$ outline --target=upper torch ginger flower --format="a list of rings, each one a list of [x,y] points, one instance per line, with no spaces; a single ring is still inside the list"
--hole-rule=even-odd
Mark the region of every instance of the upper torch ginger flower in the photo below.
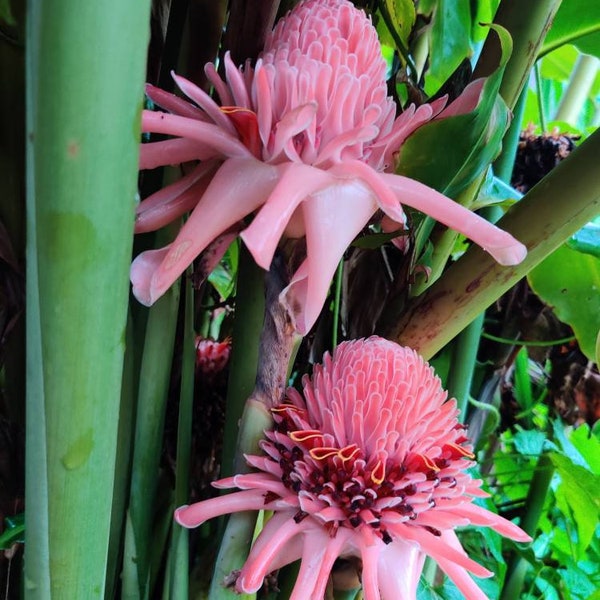
[[[341,343],[331,356],[325,355],[323,366],[315,366],[313,376],[303,378],[303,394],[289,388],[285,402],[271,408],[275,425],[261,445],[264,456],[245,456],[248,463],[258,472],[233,476],[214,483],[219,489],[236,487],[243,490],[177,509],[175,518],[183,526],[194,527],[213,517],[238,511],[261,510],[274,511],[255,542],[235,584],[238,592],[252,593],[258,590],[267,574],[299,558],[302,562],[291,600],[322,600],[333,563],[339,557],[358,557],[362,563],[361,579],[365,600],[413,600],[426,555],[431,557],[469,600],[487,598],[466,572],[482,577],[493,575],[466,555],[453,529],[467,524],[488,526],[503,535],[521,542],[531,540],[519,527],[472,502],[473,498],[487,495],[466,471],[472,464],[472,448],[457,418],[456,400],[449,400],[429,365],[414,351],[378,337]]]
[[[380,209],[386,215],[385,228],[407,226],[402,204],[418,209],[468,237],[488,251],[500,264],[513,265],[525,258],[525,247],[512,237],[436,191],[413,180],[392,173],[397,154],[404,140],[425,122],[471,111],[479,100],[483,80],[474,81],[457,100],[445,107],[446,98],[416,108],[411,106],[396,118],[396,103],[387,96],[386,69],[376,31],[364,13],[345,0],[307,0],[298,4],[272,31],[254,67],[236,68],[228,53],[225,57],[225,82],[210,63],[204,68],[222,103],[220,107],[206,93],[182,77],[173,75],[178,86],[195,104],[148,85],[148,97],[170,113],[143,111],[142,127],[145,132],[169,134],[177,138],[141,145],[141,169],[196,160],[201,162],[185,177],[141,202],[137,211],[136,232],[153,230],[194,209],[175,240],[169,247],[141,253],[132,264],[131,277],[135,296],[148,306],[163,294],[192,261],[217,238],[222,252],[227,244],[219,235],[236,227],[259,266],[268,269],[281,236],[306,239],[306,257],[280,298],[291,314],[296,329],[303,334],[311,328],[322,309],[334,271],[348,245]],[[249,227],[239,221],[256,212]]]

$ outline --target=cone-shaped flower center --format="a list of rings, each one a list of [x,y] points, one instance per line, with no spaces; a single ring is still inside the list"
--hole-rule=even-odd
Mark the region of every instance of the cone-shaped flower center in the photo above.
[[[445,403],[446,394],[429,366],[414,352],[381,340],[376,344],[345,344],[336,355],[336,368],[332,369],[331,359],[326,359],[323,367],[317,366],[312,380],[304,379],[304,399],[294,390],[289,391],[290,403],[273,408],[275,427],[263,449],[278,465],[284,486],[298,495],[301,509],[295,517],[299,520],[313,513],[333,531],[340,526],[355,528],[368,524],[387,544],[393,540],[388,526],[402,522],[424,526],[430,533],[441,534],[423,515],[432,508],[447,508],[472,488],[472,479],[464,472],[473,456],[462,426],[457,421],[457,411],[454,400]]]

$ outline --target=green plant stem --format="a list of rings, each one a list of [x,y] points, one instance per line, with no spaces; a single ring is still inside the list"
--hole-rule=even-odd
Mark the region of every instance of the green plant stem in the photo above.
[[[563,96],[555,117],[556,121],[565,121],[572,125],[576,124],[585,102],[589,96],[597,75],[600,63],[597,57],[589,55],[580,55],[577,60],[566,91]]]
[[[332,342],[332,348],[336,347],[338,343],[339,318],[341,307],[341,297],[344,261],[342,260],[338,266],[336,273],[335,286],[335,292],[333,310]]]
[[[140,372],[129,506],[127,516],[129,526],[126,531],[122,598],[145,598],[149,592],[148,585],[150,578],[150,550],[153,545],[153,522],[165,412],[169,386],[179,300],[179,284],[175,283],[149,310]],[[163,232],[159,232],[159,244],[163,241]],[[134,579],[130,579],[129,574],[135,574]],[[169,235],[165,230],[164,237]]]
[[[115,0],[77,4],[63,0],[28,3],[27,59],[27,160],[29,173],[27,190],[28,326],[27,489],[25,593],[28,598],[100,598],[104,596],[123,360],[138,157],[141,104],[150,2],[125,3]]]
[[[505,71],[500,90],[500,94],[510,108],[514,108],[518,98],[525,86],[532,66],[536,59],[546,34],[560,5],[561,0],[537,0],[527,4],[527,16],[524,15],[524,3],[520,0],[502,0],[494,18],[494,23],[500,25],[508,30],[513,40],[513,51]],[[500,48],[497,37],[489,34],[473,74],[474,78],[487,76],[493,72],[498,65],[500,54]]]
[[[177,436],[176,478],[175,487],[175,505],[178,506],[189,503],[189,479],[192,442],[192,431],[195,363],[194,296],[191,278],[187,276],[185,284],[185,304],[182,361],[182,371]],[[169,598],[189,598],[189,559],[188,530],[174,523],[171,530],[171,540],[169,561],[171,566],[170,573]]]
[[[541,454],[536,465],[529,489],[525,504],[525,511],[519,527],[533,537],[536,532],[538,523],[543,511],[544,505],[554,472],[554,465],[547,454]],[[523,585],[530,563],[520,556],[516,556],[509,567],[501,595],[499,600],[512,600],[516,598],[520,598]]]
[[[493,169],[496,176],[505,183],[510,185],[520,136],[522,122],[525,109],[527,93],[527,88],[524,88],[515,106],[513,117],[508,130],[503,139],[501,153],[493,164]],[[490,207],[495,209],[493,214],[497,216],[494,222],[498,220],[502,215],[500,207]]]
[[[536,93],[538,106],[538,112],[540,127],[543,133],[547,131],[546,122],[547,122],[546,117],[544,103],[544,96],[542,87],[542,83],[539,63],[536,62],[534,66],[534,73],[536,89]]]
[[[260,334],[263,326],[265,305],[264,296],[264,271],[257,266],[247,249],[241,244],[236,290],[235,320],[232,335],[233,339],[226,402],[226,416],[223,447],[223,456],[221,466],[221,477],[233,475],[235,451],[237,443],[240,419],[246,402],[254,389],[258,364]]]
[[[503,267],[495,263],[492,258],[474,245],[434,284],[422,295],[412,301],[402,319],[386,332],[388,337],[416,349],[427,358],[431,357],[488,306],[600,211],[600,192],[596,178],[597,157],[600,152],[600,130],[594,133],[574,152],[536,186],[504,216],[498,225],[513,235],[528,247],[528,255],[521,264],[511,267]]]
[[[457,401],[457,405],[460,411],[460,420],[463,424],[466,418],[468,403],[479,344],[484,315],[483,311],[457,336],[453,350],[451,363],[446,386],[450,397],[454,397]]]

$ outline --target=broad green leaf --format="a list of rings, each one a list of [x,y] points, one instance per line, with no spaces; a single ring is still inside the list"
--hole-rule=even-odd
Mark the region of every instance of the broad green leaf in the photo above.
[[[600,512],[600,477],[595,475],[585,468],[575,464],[566,456],[556,453],[550,453],[550,457],[561,479],[561,484],[557,493],[562,493],[572,512],[577,527],[578,537],[578,547],[581,551],[586,548],[592,539],[596,529]]]
[[[426,79],[426,91],[433,94],[440,87],[459,65],[463,59],[471,56],[472,50],[470,42],[471,22],[471,12],[469,0],[445,0],[437,4],[433,17],[431,36],[430,66]]]
[[[546,437],[545,431],[531,430],[520,429],[514,436],[514,443],[516,451],[525,456],[538,456],[542,451]]]
[[[500,150],[502,137],[508,124],[508,110],[504,102],[498,95],[498,91],[504,68],[513,47],[507,30],[495,28],[502,45],[502,59],[499,67],[484,83],[479,103],[473,112],[461,115],[433,121],[421,127],[406,140],[400,150],[397,173],[420,181],[453,197],[476,179],[487,167]]]
[[[564,44],[573,43],[583,52],[600,57],[600,2],[585,0],[563,0],[553,22],[552,26],[544,42],[540,55],[544,55]]]
[[[600,328],[600,259],[571,249],[564,245],[560,247],[529,273],[528,280],[535,293],[545,302],[553,307],[558,318],[572,327],[582,351],[590,360],[594,360],[597,333]]]
[[[586,424],[582,424],[571,432],[569,439],[587,463],[591,471],[597,475],[600,475],[600,437],[594,434],[590,431],[590,427]]]

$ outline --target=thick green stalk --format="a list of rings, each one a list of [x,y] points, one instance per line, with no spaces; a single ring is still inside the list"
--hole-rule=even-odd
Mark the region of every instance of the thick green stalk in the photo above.
[[[589,95],[596,78],[600,63],[597,57],[589,55],[580,55],[577,60],[566,91],[563,96],[554,120],[567,122],[572,125],[576,124],[580,113]]]
[[[434,284],[425,293],[414,300],[400,321],[387,332],[388,337],[415,348],[426,357],[431,357],[488,306],[574,233],[600,212],[600,189],[597,182],[597,157],[600,152],[600,130],[594,133],[574,152],[512,208],[498,224],[503,229],[511,233],[528,247],[528,255],[521,264],[511,267],[503,267],[495,263],[490,256],[477,247],[472,247]]]
[[[533,538],[536,532],[538,523],[542,513],[554,471],[554,465],[547,454],[540,454],[529,488],[525,504],[525,512],[519,526]],[[516,556],[508,569],[508,574],[504,584],[500,598],[502,600],[511,600],[521,597],[521,593],[526,574],[530,566],[529,562],[522,557]]]
[[[124,3],[116,0],[74,4],[65,0],[33,1],[28,2],[27,78],[28,178],[28,346],[27,515],[25,585],[27,598],[101,598],[104,594],[124,345],[138,155],[138,141],[149,11],[149,2]]]
[[[500,90],[500,94],[510,108],[514,107],[528,79],[530,71],[536,59],[544,39],[562,0],[532,0],[528,2],[525,10],[523,0],[502,0],[494,18],[494,23],[508,29],[513,41],[513,51],[505,71]],[[497,36],[489,35],[486,41],[473,75],[474,78],[487,76],[495,70],[498,64],[500,55],[500,48]],[[523,10],[527,11],[526,17]]]

